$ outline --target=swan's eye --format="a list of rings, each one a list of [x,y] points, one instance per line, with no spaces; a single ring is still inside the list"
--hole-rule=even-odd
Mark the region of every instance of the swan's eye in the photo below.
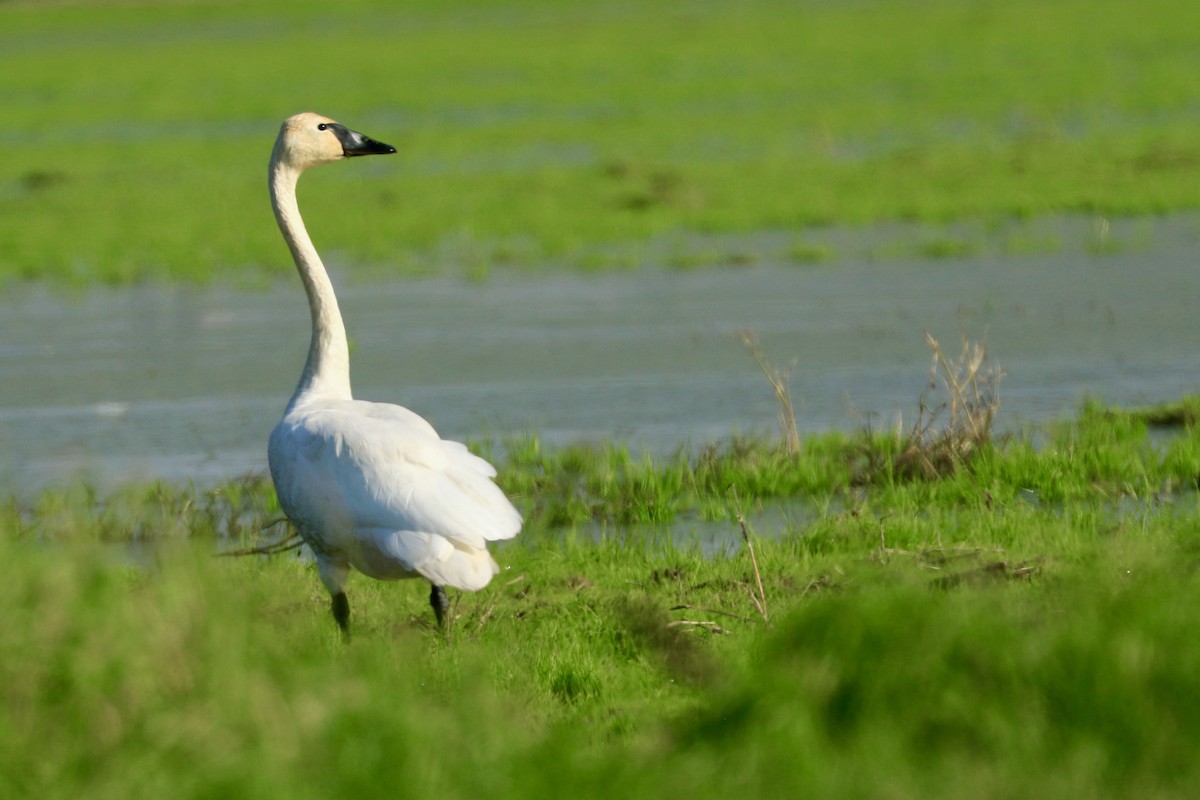
[[[320,123],[318,126],[318,130],[323,131],[327,130],[328,126],[326,123]]]

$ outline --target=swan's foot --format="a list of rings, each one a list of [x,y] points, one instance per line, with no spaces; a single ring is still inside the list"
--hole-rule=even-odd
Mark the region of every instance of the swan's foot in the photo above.
[[[447,596],[443,587],[435,584],[431,586],[430,603],[434,611],[436,617],[438,629],[443,632],[446,632],[447,619],[449,608],[449,601]]]
[[[349,626],[350,612],[350,608],[347,596],[344,592],[338,592],[332,595],[331,609],[333,617],[344,637],[348,638],[350,633]]]

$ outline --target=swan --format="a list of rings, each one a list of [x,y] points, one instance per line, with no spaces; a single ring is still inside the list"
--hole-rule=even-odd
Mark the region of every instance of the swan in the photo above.
[[[269,163],[269,190],[274,213],[307,294],[311,315],[311,339],[303,372],[282,417],[269,436],[269,468],[281,508],[315,556],[321,581],[330,593],[333,618],[344,635],[349,635],[350,606],[344,589],[352,569],[381,581],[422,576],[431,583],[430,601],[440,630],[445,630],[449,606],[444,587],[481,590],[499,570],[486,543],[516,537],[523,518],[493,481],[495,468],[457,442],[443,440],[428,421],[402,406],[353,399],[351,391],[347,337],[332,284],[300,216],[295,189],[304,169],[350,157],[396,153],[396,149],[317,114],[303,113],[288,118],[281,126]]]

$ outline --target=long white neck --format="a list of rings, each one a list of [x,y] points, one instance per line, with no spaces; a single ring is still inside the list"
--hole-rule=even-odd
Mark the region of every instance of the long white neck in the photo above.
[[[326,270],[305,228],[296,199],[296,185],[301,172],[277,157],[272,157],[269,169],[269,185],[273,209],[280,229],[289,247],[307,295],[311,314],[312,333],[307,359],[300,380],[289,404],[289,409],[305,396],[341,399],[351,399],[348,345],[344,325],[333,287]]]

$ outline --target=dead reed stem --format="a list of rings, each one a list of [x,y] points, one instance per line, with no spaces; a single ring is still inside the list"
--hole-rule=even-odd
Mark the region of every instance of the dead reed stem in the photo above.
[[[797,361],[793,360],[786,370],[781,370],[767,358],[756,334],[746,328],[737,332],[739,340],[748,350],[771,385],[779,407],[779,423],[788,453],[793,455],[799,452],[800,442],[789,385],[790,375]]]

